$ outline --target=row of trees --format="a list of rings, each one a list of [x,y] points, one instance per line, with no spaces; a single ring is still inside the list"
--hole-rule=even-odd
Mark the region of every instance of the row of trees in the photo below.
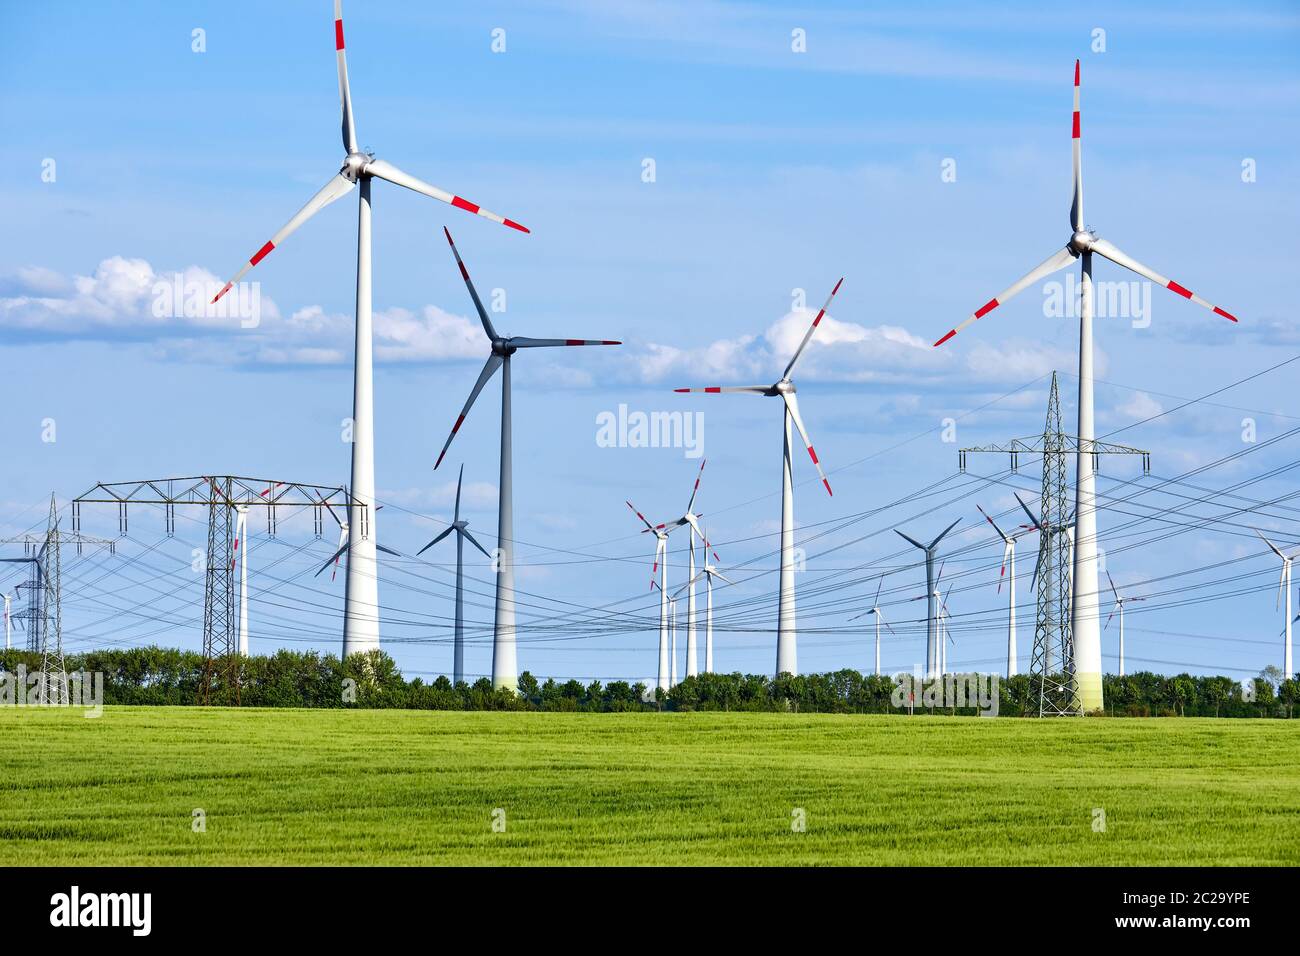
[[[451,710],[636,711],[772,711],[850,713],[897,713],[898,683],[893,677],[867,676],[853,670],[773,678],[759,675],[707,674],[686,678],[668,692],[649,692],[645,684],[539,680],[526,671],[520,676],[518,693],[494,689],[488,679],[454,685],[444,676],[428,683],[417,677],[407,682],[390,656],[381,651],[352,655],[344,662],[334,655],[281,650],[270,656],[250,656],[242,661],[240,699],[243,706],[284,707],[358,707]],[[1117,716],[1295,717],[1300,696],[1300,680],[1285,677],[1274,667],[1244,684],[1227,677],[1166,676],[1148,673],[1103,679],[1107,714]],[[188,705],[197,702],[205,664],[199,653],[156,647],[96,651],[67,657],[67,669],[104,674],[104,704]],[[998,680],[998,715],[1019,716],[1038,712],[1037,697],[1026,675]],[[0,671],[36,673],[41,655],[14,650],[0,652]],[[917,691],[915,713],[977,714],[975,704],[926,706],[925,695]]]

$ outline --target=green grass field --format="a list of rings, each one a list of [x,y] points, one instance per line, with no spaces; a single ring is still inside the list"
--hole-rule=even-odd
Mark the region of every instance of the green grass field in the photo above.
[[[1034,720],[766,714],[592,714],[246,710],[111,707],[97,720],[73,711],[4,708],[0,715],[0,847],[6,864],[1015,864],[1300,864],[1300,733],[1292,721],[1163,719]],[[505,833],[491,829],[494,808],[505,810]],[[194,809],[205,811],[207,832],[193,832]],[[792,830],[795,807],[805,812],[806,832]],[[1094,807],[1105,810],[1105,832],[1094,832]]]

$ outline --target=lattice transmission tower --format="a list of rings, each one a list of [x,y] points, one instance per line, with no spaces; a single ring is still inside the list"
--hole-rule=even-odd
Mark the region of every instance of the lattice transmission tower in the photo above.
[[[196,695],[199,703],[239,705],[242,674],[242,656],[236,636],[240,615],[236,605],[235,560],[232,535],[236,512],[259,507],[266,510],[267,536],[276,536],[279,508],[311,507],[315,537],[322,537],[325,509],[337,509],[346,514],[350,506],[361,515],[361,535],[368,535],[368,512],[365,505],[350,495],[346,488],[231,476],[196,476],[188,477],[98,484],[72,502],[74,528],[80,528],[81,505],[91,503],[117,504],[119,532],[124,537],[129,531],[128,506],[132,504],[163,506],[166,536],[174,536],[177,505],[204,507],[207,517],[207,543],[204,573],[203,648],[204,667]]]
[[[959,468],[965,472],[968,453],[1008,453],[1013,473],[1018,470],[1022,455],[1042,458],[1040,508],[1035,523],[1039,536],[1039,550],[1035,570],[1036,611],[1035,632],[1029,673],[1031,701],[1037,702],[1037,716],[1075,716],[1082,715],[1075,672],[1071,617],[1073,545],[1073,516],[1069,501],[1069,458],[1080,450],[1080,439],[1063,433],[1057,374],[1053,371],[1045,426],[1041,435],[999,444],[959,449]],[[1144,473],[1150,470],[1150,451],[1094,440],[1088,443],[1096,471],[1102,455],[1141,455]]]
[[[41,655],[41,666],[36,692],[41,703],[69,704],[70,698],[62,634],[62,571],[61,550],[64,545],[73,545],[80,556],[85,546],[107,546],[112,554],[115,550],[114,541],[85,535],[75,530],[71,533],[61,530],[56,499],[52,493],[46,531],[39,535],[30,534],[15,538],[4,539],[0,544],[24,544],[24,557],[0,559],[7,563],[29,563],[31,568],[29,581],[18,586],[27,591],[27,607],[14,617],[26,622],[27,650]]]

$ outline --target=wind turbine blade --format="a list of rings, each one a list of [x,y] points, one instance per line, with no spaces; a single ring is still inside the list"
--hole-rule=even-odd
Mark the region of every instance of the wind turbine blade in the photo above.
[[[1005,576],[1009,556],[1012,546],[1011,542],[1009,540],[1004,546],[1004,552],[1003,559],[1000,571],[998,587],[997,591],[1000,594],[1001,589]]]
[[[377,177],[498,223],[528,234],[530,229],[516,222],[489,211],[461,197],[442,190],[406,173],[385,160],[373,160],[365,166],[365,173]]]
[[[734,581],[715,569],[712,573],[713,576],[725,582],[730,585],[735,585]]]
[[[973,323],[1006,302],[1024,289],[1075,261],[1077,254],[1067,246],[1054,254],[982,306],[964,321],[951,330],[934,343],[935,348],[940,346]]]
[[[940,562],[941,564],[938,573],[935,578],[935,582],[936,590],[939,583],[942,578],[943,573],[946,567],[946,559]]]
[[[1109,260],[1153,281],[1235,323],[1239,320],[1230,313],[1212,304],[1181,285],[1128,256],[1111,243],[1103,239],[1096,239],[1092,242],[1091,250]]]
[[[1257,529],[1253,529],[1257,535],[1278,557],[1284,561],[1288,560],[1282,551],[1278,548]]]
[[[326,511],[341,529],[343,526],[342,521],[334,513],[332,505],[317,492],[316,497],[319,503],[324,507]]]
[[[843,281],[842,276],[832,290],[825,303],[816,315],[801,342],[783,373],[782,379],[788,379],[793,368],[814,334],[817,327],[829,308]]]
[[[926,550],[924,545],[897,529],[893,530],[898,534],[914,546],[924,551]]]
[[[1073,193],[1070,220],[1072,228],[1076,233],[1083,229],[1083,196],[1081,166],[1080,94],[1080,61],[1076,59],[1074,79],[1072,143],[1073,161]]]
[[[461,534],[468,540],[486,557],[490,560],[492,560],[492,555],[469,533],[467,529],[461,529]]]
[[[338,549],[321,567],[314,576],[319,577],[320,574],[338,560],[348,548],[348,545],[345,541]]]
[[[960,523],[961,519],[959,518],[953,522],[931,542],[928,549],[933,549],[956,525]]]
[[[1284,565],[1279,578],[1279,586],[1277,596],[1275,602],[1275,611],[1280,608],[1280,603],[1286,589],[1286,566]]]
[[[1116,612],[1115,609],[1119,606],[1117,602],[1117,604],[1113,606],[1111,611],[1107,618],[1105,623],[1103,629],[1108,629],[1110,622]]]
[[[459,470],[456,493],[454,512],[454,521],[459,521],[459,513],[461,497],[461,493],[463,478],[463,463]]]
[[[977,504],[977,508],[1000,537],[1006,544],[1011,539],[1006,535],[991,517]]]
[[[1042,565],[1046,551],[1044,549],[1040,549],[1036,560],[1035,569],[1031,581],[1030,591],[1034,591],[1035,589],[1036,581]]]
[[[699,470],[696,477],[686,512],[689,515],[693,513],[693,506],[697,496],[699,486],[706,460],[702,460]],[[698,528],[694,529],[698,532]]]
[[[480,298],[447,227],[444,227],[444,232],[455,257],[458,266],[479,316],[485,332],[490,340],[494,340],[498,337],[496,331]]]
[[[504,360],[501,355],[494,353],[487,360],[442,449],[435,464],[435,471],[441,463],[451,443],[465,419],[470,409],[487,382],[502,364]]]
[[[727,386],[693,387],[676,388],[672,391],[679,393],[703,393],[710,394],[741,393],[765,395],[771,390],[771,386],[761,385],[751,385],[749,386]]]
[[[432,540],[417,552],[417,557],[421,555],[427,550],[445,538],[455,530],[454,526],[449,526]]]
[[[883,587],[883,583],[884,575],[881,575],[878,585],[878,588],[872,603],[873,609],[877,607],[880,594]]]
[[[654,531],[655,529],[653,525],[646,519],[644,515],[635,508],[630,501],[624,501],[627,505],[646,526],[645,530],[650,531]]]
[[[818,472],[829,495],[834,495],[814,449],[801,418],[798,407],[797,399],[794,392],[780,392],[782,397],[799,434],[804,442],[810,457]]]
[[[272,251],[309,219],[326,206],[350,192],[355,184],[341,174],[337,174],[320,190],[277,232],[250,259],[213,298],[210,302],[214,303],[227,293],[250,269],[257,265]]]
[[[1107,569],[1106,575],[1113,594],[1117,603],[1120,599],[1119,595],[1109,571]]]
[[[1043,527],[1042,522],[1040,517],[1036,517],[1023,500],[1018,493],[1015,493],[1015,498],[1029,518],[1031,523],[1031,529],[1041,531]]]
[[[375,545],[376,549],[390,555],[397,557],[402,557],[400,552],[376,543]]]
[[[350,154],[358,152],[347,67],[345,49],[341,0],[334,0],[334,23],[338,78],[341,107],[342,136],[344,149]]]
[[[617,346],[623,344],[619,341],[611,340],[559,339],[543,339],[524,337],[513,337],[507,340],[509,345],[516,348],[564,347],[587,346]]]

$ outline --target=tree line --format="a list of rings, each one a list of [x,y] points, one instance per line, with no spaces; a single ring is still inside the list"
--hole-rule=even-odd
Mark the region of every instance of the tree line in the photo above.
[[[780,711],[814,713],[897,713],[897,682],[894,677],[866,675],[850,669],[818,674],[777,676],[712,673],[688,677],[668,691],[650,691],[644,683],[539,680],[527,671],[520,674],[518,692],[493,688],[487,677],[455,685],[444,675],[428,683],[419,677],[405,679],[390,656],[378,650],[346,658],[314,651],[282,650],[241,660],[239,695],[241,706],[326,708],[345,707],[451,710],[523,710],[583,712],[655,711]],[[1103,678],[1107,716],[1296,717],[1300,680],[1271,667],[1246,682],[1223,676],[1161,675],[1147,672]],[[67,657],[67,669],[104,674],[104,704],[145,705],[191,705],[198,702],[206,671],[204,658],[197,652],[150,646],[93,651]],[[998,680],[998,716],[1037,714],[1039,700],[1027,674]],[[26,651],[0,651],[0,672],[39,671],[42,655]],[[913,712],[974,715],[975,706],[924,707],[918,696]]]

